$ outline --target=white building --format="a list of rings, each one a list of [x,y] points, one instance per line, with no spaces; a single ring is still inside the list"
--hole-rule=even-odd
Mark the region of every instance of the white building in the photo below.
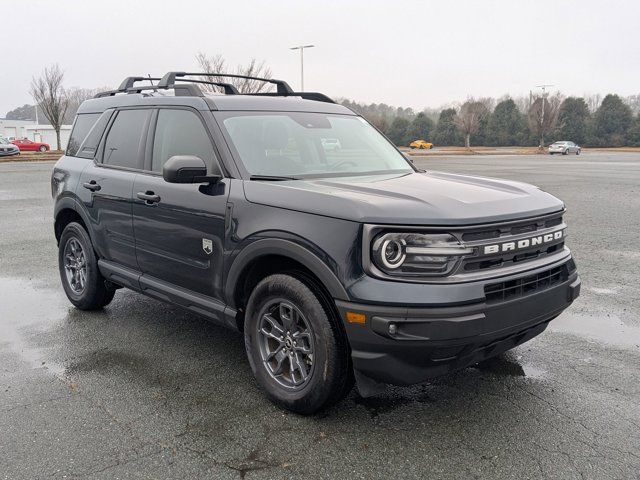
[[[48,143],[52,149],[56,149],[56,133],[54,129],[51,125],[36,124],[33,120],[11,120],[0,118],[0,135],[11,140],[16,139],[27,138],[32,141]],[[70,125],[63,125],[60,132],[61,140],[61,149],[66,149],[72,126]]]

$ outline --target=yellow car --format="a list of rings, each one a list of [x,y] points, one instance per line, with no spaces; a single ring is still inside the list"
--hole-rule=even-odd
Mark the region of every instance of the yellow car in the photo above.
[[[433,148],[433,143],[425,141],[426,140],[417,140],[412,142],[409,146],[410,148],[425,149],[429,149]]]

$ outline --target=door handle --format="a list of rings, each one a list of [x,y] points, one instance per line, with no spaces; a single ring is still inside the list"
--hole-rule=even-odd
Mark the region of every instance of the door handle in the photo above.
[[[157,196],[153,191],[148,191],[144,192],[138,192],[137,194],[137,198],[145,201],[146,204],[149,205],[160,202],[161,198],[158,194]]]
[[[101,188],[101,186],[94,180],[89,181],[91,182],[87,182],[83,183],[83,187],[93,192],[95,191],[99,191]]]

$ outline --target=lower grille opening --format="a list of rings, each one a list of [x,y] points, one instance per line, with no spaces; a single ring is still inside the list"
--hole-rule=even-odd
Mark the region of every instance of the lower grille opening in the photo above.
[[[539,291],[544,290],[561,283],[568,278],[568,271],[566,265],[561,266],[532,275],[508,281],[486,285],[484,290],[487,303],[499,302],[529,295]]]

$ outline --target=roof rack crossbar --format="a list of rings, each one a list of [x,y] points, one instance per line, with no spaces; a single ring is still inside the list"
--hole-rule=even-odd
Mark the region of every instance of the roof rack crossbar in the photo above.
[[[240,93],[235,86],[229,83],[221,82],[200,80],[194,79],[185,78],[181,78],[178,80],[185,82],[218,86],[223,88],[225,94],[230,95],[236,94],[240,94]]]
[[[244,79],[262,81],[276,85],[278,94],[283,95],[290,95],[294,93],[291,87],[285,81],[274,79],[249,76],[237,74],[216,73],[204,72],[197,72],[193,73],[185,72],[169,72],[160,80],[159,85],[166,86],[175,84],[176,79],[188,76],[215,77],[240,78]]]
[[[130,77],[127,77],[122,81],[120,85],[117,89],[98,93],[93,98],[99,98],[116,95],[118,93],[124,93],[134,86],[135,83],[142,81],[149,81],[154,84],[151,82],[161,80],[157,77],[151,77],[134,76]]]

